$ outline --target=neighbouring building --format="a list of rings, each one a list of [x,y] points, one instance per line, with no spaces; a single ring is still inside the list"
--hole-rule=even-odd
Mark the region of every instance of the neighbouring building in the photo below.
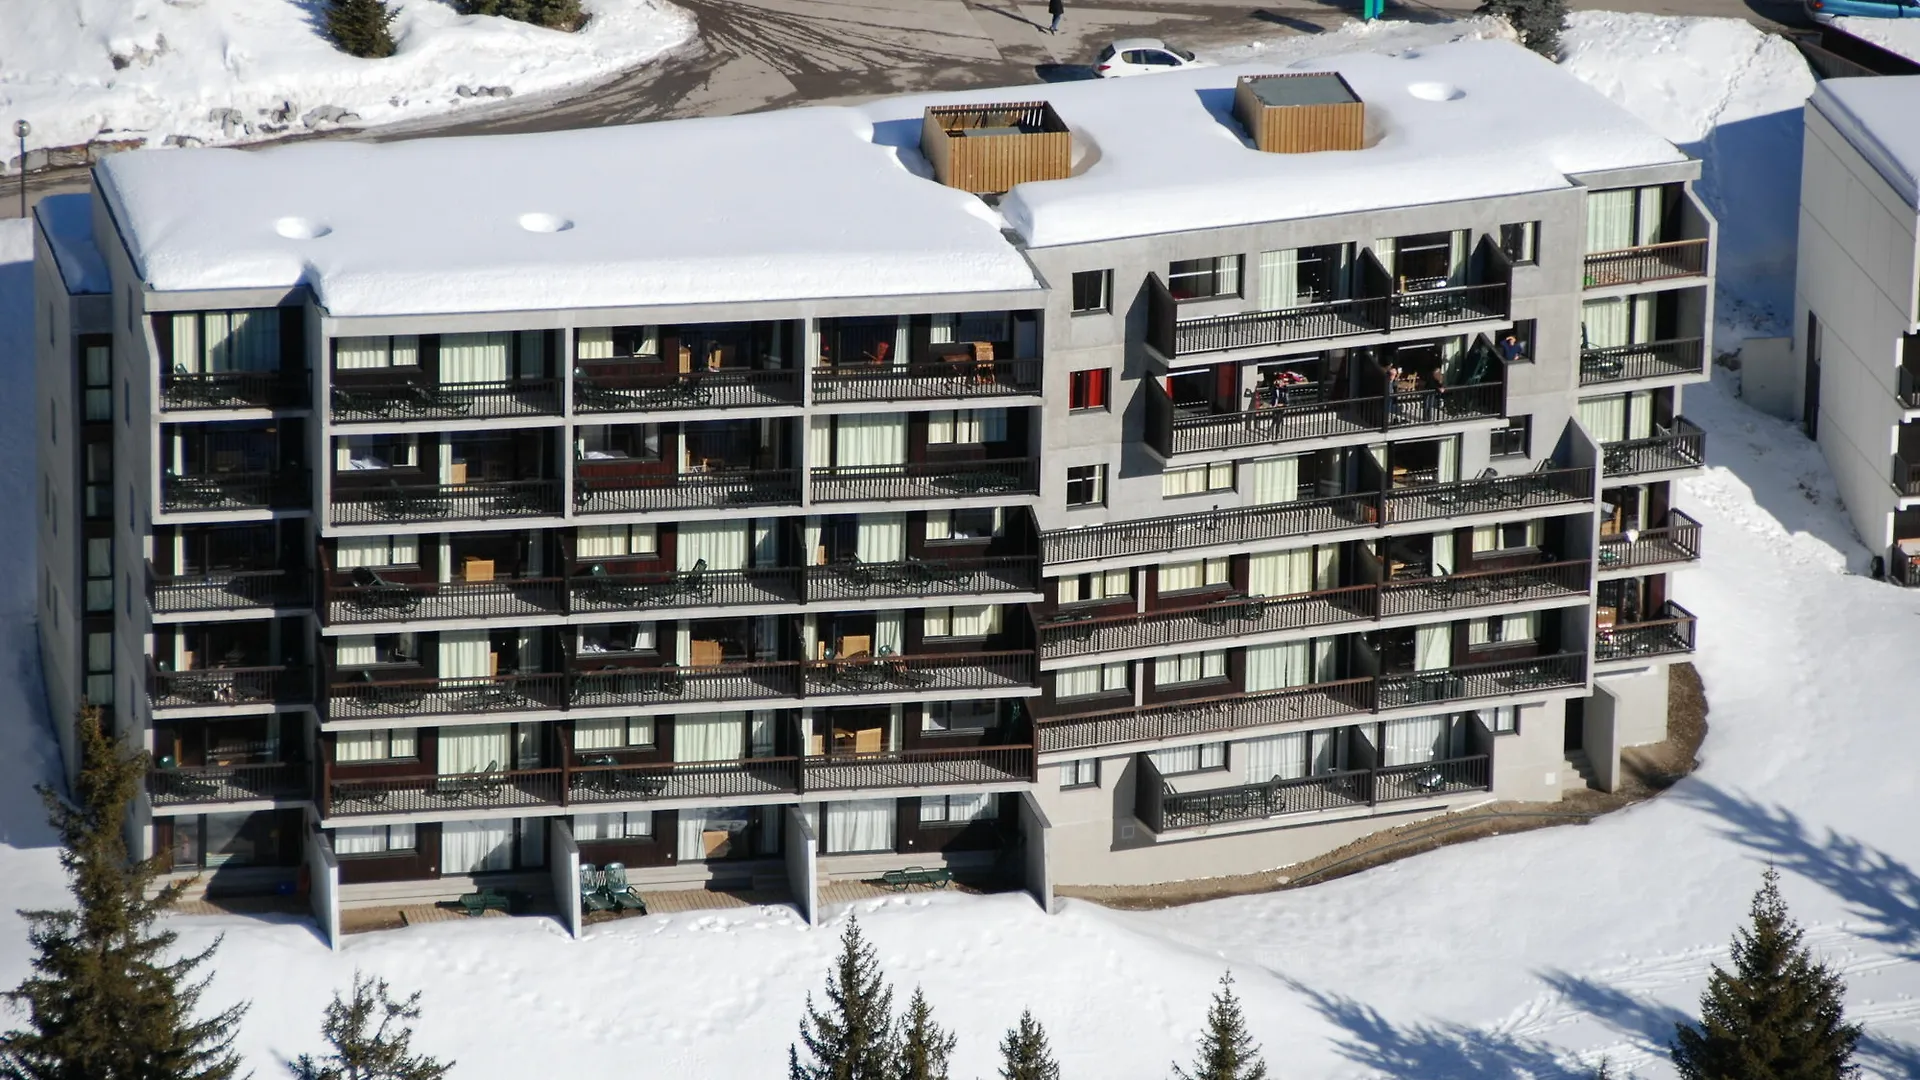
[[[1406,54],[1341,56],[1290,72],[1228,68],[544,135],[123,154],[96,168],[94,192],[40,204],[38,268],[43,657],[56,717],[85,694],[154,759],[139,841],[216,890],[279,887],[303,865],[321,909],[453,896],[485,882],[569,894],[578,863],[623,862],[643,889],[733,886],[789,891],[811,915],[819,882],[925,865],[1025,887],[1152,882],[1280,867],[1420,815],[1616,782],[1621,747],[1665,737],[1668,662],[1692,652],[1695,629],[1668,576],[1700,558],[1700,527],[1675,506],[1673,483],[1702,464],[1702,435],[1681,416],[1682,386],[1705,379],[1715,225],[1691,190],[1700,165],[1572,77],[1514,45],[1465,41]]]

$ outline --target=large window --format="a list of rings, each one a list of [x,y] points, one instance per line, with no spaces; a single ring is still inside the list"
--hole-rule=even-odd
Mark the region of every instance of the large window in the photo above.
[[[1490,432],[1490,457],[1527,457],[1530,451],[1531,415],[1510,417],[1505,426]]]
[[[1002,623],[999,605],[971,605],[973,606],[931,607],[924,609],[923,636],[929,638],[984,638],[999,632]]]
[[[1472,535],[1472,547],[1475,554],[1540,548],[1544,542],[1545,524],[1541,519],[1474,527]]]
[[[1662,223],[1666,200],[1663,186],[1590,191],[1587,196],[1587,227],[1586,250],[1588,254],[1613,251],[1653,244],[1662,240]]]
[[[1163,497],[1175,497],[1230,490],[1234,489],[1234,462],[1216,462],[1214,463],[1167,469],[1162,473]]]
[[[335,855],[348,857],[357,856],[372,856],[396,853],[412,853],[416,848],[416,827],[411,823],[379,826],[347,827],[334,829],[333,848]]]
[[[335,664],[338,668],[365,667],[381,664],[415,664],[419,662],[418,644],[414,631],[379,635],[344,635],[336,640]]]
[[[297,831],[286,829],[281,815],[271,810],[251,813],[211,814],[170,818],[172,864],[175,869],[186,870],[281,864],[297,850],[298,838]]]
[[[891,799],[853,800],[825,804],[823,810],[826,820],[826,853],[833,854],[891,852],[895,846],[896,802]]]
[[[1119,662],[1065,669],[1055,672],[1055,698],[1062,699],[1125,692],[1128,688],[1129,662]]]
[[[1068,506],[1097,506],[1105,503],[1106,464],[1095,465],[1071,466],[1067,469],[1065,501]]]
[[[375,730],[341,732],[336,736],[335,763],[340,764],[371,762],[415,758],[417,754],[417,728],[395,728]]]
[[[655,722],[653,717],[612,717],[576,720],[574,728],[574,746],[577,751],[648,748],[656,745]]]
[[[1230,560],[1223,557],[1163,564],[1159,569],[1158,590],[1160,594],[1188,591],[1230,584]]]
[[[1536,264],[1538,257],[1538,241],[1539,221],[1524,222],[1504,224],[1500,227],[1500,242],[1503,253],[1516,265]]]
[[[111,354],[110,339],[105,339],[99,344],[87,343],[83,349],[84,402],[84,420],[89,421],[111,421]]]
[[[1471,620],[1469,624],[1469,646],[1476,648],[1531,643],[1539,637],[1539,612],[1528,612],[1518,614]]]
[[[645,839],[653,836],[653,816],[651,811],[635,811],[631,812],[575,815],[573,819],[574,839],[584,841],[631,839]]]
[[[926,518],[925,539],[929,541],[967,541],[986,540],[998,535],[1003,525],[1003,510],[996,508],[969,508],[949,511],[929,511]]]
[[[1163,775],[1173,775],[1226,769],[1228,762],[1227,743],[1219,742],[1152,751],[1149,756],[1157,770]]]
[[[419,463],[417,436],[410,434],[385,434],[362,436],[336,436],[335,441],[336,469],[340,471],[374,471],[403,468],[417,468]]]
[[[1109,310],[1112,270],[1075,271],[1072,276],[1072,310],[1073,314],[1103,312]]]
[[[1110,370],[1102,368],[1070,372],[1069,380],[1069,410],[1107,409],[1109,403],[1108,388]]]
[[[85,607],[86,612],[111,612],[114,604],[113,587],[114,582],[113,551],[113,540],[109,537],[88,537],[85,541],[86,560]]]
[[[1155,685],[1162,688],[1211,681],[1224,680],[1227,676],[1226,652],[1218,650],[1161,657],[1155,661],[1154,674]]]
[[[963,825],[974,821],[989,819],[996,816],[996,797],[989,793],[921,797],[920,802],[919,821],[923,824]]]
[[[1230,255],[1173,262],[1169,268],[1168,287],[1174,299],[1184,301],[1239,296],[1241,292],[1242,255]]]
[[[1115,569],[1057,578],[1057,603],[1061,605],[1106,601],[1131,595],[1132,572],[1127,569]]]
[[[101,632],[89,631],[86,636],[86,652],[87,668],[85,692],[88,702],[94,705],[111,705],[113,700],[113,636],[111,632]]]
[[[171,317],[170,358],[173,372],[190,374],[237,371],[266,372],[278,370],[280,359],[280,314],[278,309],[268,309],[176,314]]]
[[[976,444],[1005,442],[1007,438],[1007,411],[1003,408],[976,410],[954,410],[936,411],[928,415],[927,442],[931,444]]]
[[[629,556],[650,556],[658,553],[657,526],[651,524],[582,526],[577,529],[577,557],[582,559]]]
[[[990,699],[927,703],[922,709],[922,732],[932,734],[978,732],[994,728],[998,723],[998,703]]]
[[[413,368],[419,366],[419,338],[413,335],[397,336],[368,336],[335,338],[333,344],[334,365],[336,370],[363,370],[398,367]]]

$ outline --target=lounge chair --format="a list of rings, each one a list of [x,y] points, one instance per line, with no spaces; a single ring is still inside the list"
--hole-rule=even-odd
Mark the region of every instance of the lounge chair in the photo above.
[[[371,567],[358,566],[351,569],[350,575],[353,591],[348,594],[347,605],[356,612],[392,611],[402,615],[411,614],[419,607],[420,599],[417,593],[403,585],[387,580]]]
[[[642,914],[646,913],[645,901],[627,881],[625,864],[618,862],[610,862],[603,868],[604,894],[619,912],[632,911]]]
[[[499,762],[493,759],[484,769],[466,773],[455,774],[438,779],[435,786],[435,793],[443,797],[454,798],[475,797],[494,799],[501,795],[505,780],[504,776],[499,770]]]
[[[699,558],[685,578],[679,583],[677,591],[688,598],[702,602],[710,601],[714,593],[714,585],[707,580],[708,566],[706,558]]]
[[[603,878],[599,870],[592,864],[582,864],[580,871],[580,891],[583,910],[588,913],[612,911],[617,905],[607,896]]]

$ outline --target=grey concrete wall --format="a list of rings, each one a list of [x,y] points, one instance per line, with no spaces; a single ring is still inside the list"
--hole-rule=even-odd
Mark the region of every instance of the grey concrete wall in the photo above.
[[[1796,360],[1792,337],[1750,338],[1743,342],[1739,351],[1741,397],[1746,404],[1770,415],[1785,419],[1798,420],[1797,404],[1802,388],[1803,370]]]
[[[325,834],[316,828],[309,828],[306,834],[307,847],[304,855],[310,878],[309,897],[319,930],[330,949],[337,952],[340,947],[340,879],[338,863]]]
[[[1027,887],[1044,912],[1051,914],[1054,909],[1053,885],[1048,854],[1050,825],[1046,815],[1032,791],[1021,792],[1019,811],[1021,829],[1024,841],[1023,856]]]
[[[1566,701],[1553,701],[1520,707],[1517,733],[1495,736],[1493,756],[1493,794],[1502,800],[1556,801],[1567,789],[1580,787],[1583,781],[1568,767],[1564,748]]]
[[[84,602],[81,532],[80,441],[74,310],[45,235],[36,227],[33,285],[34,401],[36,470],[31,488],[36,526],[35,615],[47,704],[60,747],[67,780],[71,784],[79,769],[72,720],[84,689],[84,643],[81,624]]]
[[[1620,777],[1620,725],[1619,701],[1603,687],[1598,687],[1587,704],[1583,722],[1583,750],[1594,772],[1594,783],[1600,790],[1610,792],[1617,789]]]
[[[1607,676],[1596,682],[1596,689],[1604,691],[1613,701],[1617,737],[1620,748],[1642,745],[1663,741],[1668,735],[1667,719],[1669,703],[1670,669],[1665,665],[1657,665],[1638,672]]]
[[[552,881],[554,899],[563,925],[572,937],[579,938],[584,932],[581,890],[581,853],[571,831],[569,818],[556,817],[549,820],[547,848],[548,866]]]
[[[786,808],[784,819],[784,841],[787,882],[795,905],[804,921],[810,926],[818,925],[821,916],[818,891],[818,841],[806,815],[798,805]]]

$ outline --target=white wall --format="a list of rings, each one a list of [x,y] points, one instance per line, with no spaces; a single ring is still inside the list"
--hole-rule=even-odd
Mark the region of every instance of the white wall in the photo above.
[[[554,898],[564,926],[573,937],[580,938],[584,930],[581,894],[581,857],[579,848],[572,835],[569,818],[560,816],[548,819],[549,831],[547,850],[549,871],[552,879]]]

